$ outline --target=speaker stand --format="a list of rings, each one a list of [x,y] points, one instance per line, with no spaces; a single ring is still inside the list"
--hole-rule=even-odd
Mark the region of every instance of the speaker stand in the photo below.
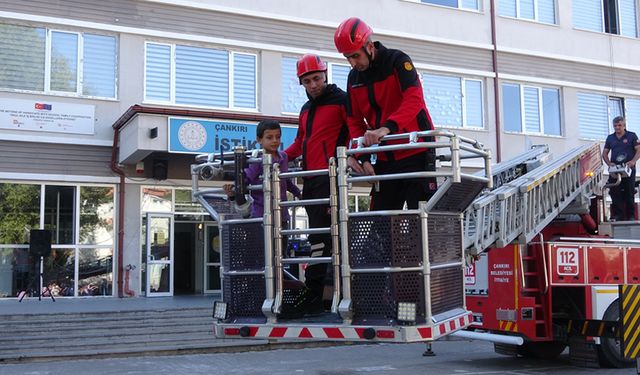
[[[39,302],[42,300],[43,280],[43,273],[44,267],[43,265],[44,257],[40,256],[39,266],[38,270],[30,282],[26,289],[19,292],[18,297],[18,301],[21,302],[29,293],[34,294],[34,286],[36,277],[38,281],[38,286],[37,293]],[[44,286],[44,291],[49,293],[49,295],[53,302],[55,302],[55,299],[51,291],[48,286]]]

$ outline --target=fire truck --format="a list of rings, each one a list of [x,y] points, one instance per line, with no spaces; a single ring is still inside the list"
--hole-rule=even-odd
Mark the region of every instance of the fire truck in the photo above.
[[[340,147],[326,170],[281,172],[269,155],[237,148],[231,153],[198,155],[191,168],[193,196],[221,226],[221,266],[222,299],[214,304],[214,332],[218,338],[237,338],[389,342],[431,342],[451,336],[493,341],[499,353],[537,356],[547,358],[559,355],[568,344],[573,359],[586,366],[599,361],[619,367],[638,356],[640,324],[638,319],[640,263],[640,243],[636,223],[604,223],[603,170],[598,144],[584,145],[553,159],[546,146],[538,146],[507,162],[491,165],[491,152],[476,141],[451,132],[438,130],[386,136],[383,141],[402,140],[406,143],[364,147],[361,139],[354,139],[350,148]],[[435,195],[415,210],[350,212],[348,204],[349,193],[356,185],[386,180],[437,177],[440,184]],[[353,175],[346,162],[349,155],[374,154],[401,148],[435,149],[443,167],[433,171],[367,176]],[[323,314],[293,318],[283,314],[304,292],[288,270],[303,264],[326,263],[334,273],[331,309]],[[243,219],[221,189],[203,186],[201,180],[224,174],[226,170],[234,173],[236,197],[258,190],[264,194],[264,217]],[[328,174],[332,193],[325,199],[280,201],[280,180],[291,178],[306,178]],[[295,228],[282,226],[282,211],[309,205],[330,205],[331,225],[326,228]],[[332,235],[332,256],[315,258],[287,249],[285,239],[320,233]],[[263,172],[261,185],[246,185],[241,172],[250,163],[261,163]],[[466,159],[478,159],[481,171],[466,174],[460,165]]]

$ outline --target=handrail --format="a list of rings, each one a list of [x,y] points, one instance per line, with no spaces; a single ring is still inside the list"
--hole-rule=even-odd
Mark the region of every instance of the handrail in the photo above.
[[[549,279],[548,274],[547,263],[545,247],[544,236],[542,232],[540,232],[539,235],[540,239],[540,243],[542,254],[543,267],[544,271],[544,276],[545,286],[543,294],[547,294],[549,287]]]
[[[556,240],[566,241],[585,242],[602,242],[606,243],[610,242],[612,243],[633,244],[640,244],[640,240],[626,239],[603,238],[590,238],[568,237],[560,237]],[[550,242],[556,242],[555,240]]]

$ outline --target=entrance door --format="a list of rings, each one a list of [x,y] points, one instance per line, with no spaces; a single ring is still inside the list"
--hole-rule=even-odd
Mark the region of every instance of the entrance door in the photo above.
[[[147,257],[146,274],[146,297],[163,296],[173,296],[173,216],[169,214],[159,214],[147,213],[146,220],[146,253]]]
[[[221,263],[220,248],[220,235],[218,226],[213,224],[205,224],[205,244],[204,281],[205,285],[204,289],[205,293],[214,293],[221,292],[220,267]]]

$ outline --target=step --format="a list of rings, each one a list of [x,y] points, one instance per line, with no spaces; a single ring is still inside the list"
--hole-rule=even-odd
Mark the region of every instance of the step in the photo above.
[[[235,352],[270,349],[322,347],[341,345],[342,344],[334,342],[318,341],[301,343],[294,340],[282,340],[275,343],[267,340],[247,339],[218,339],[214,340],[197,340],[169,343],[152,343],[143,345],[94,349],[74,349],[63,352],[51,348],[41,349],[28,349],[17,351],[0,351],[0,363],[20,362],[31,359],[38,360],[60,360],[72,356],[74,360],[84,358],[89,359],[102,358],[125,357],[140,355],[156,355]]]
[[[211,324],[199,324],[197,325],[158,327],[153,330],[146,328],[108,329],[101,328],[92,330],[77,330],[57,332],[46,331],[30,335],[15,335],[11,338],[7,337],[1,340],[3,346],[8,346],[12,344],[25,344],[34,345],[45,342],[66,340],[85,339],[90,340],[97,336],[103,338],[116,336],[121,337],[125,336],[144,335],[155,335],[159,333],[170,334],[178,333],[187,335],[190,334],[198,334],[204,332],[212,332],[213,328]]]
[[[156,310],[143,310],[125,311],[103,312],[58,313],[42,314],[28,314],[2,315],[2,323],[23,321],[31,323],[36,322],[50,322],[52,314],[60,319],[72,317],[77,318],[86,318],[100,320],[108,320],[114,318],[120,320],[127,318],[159,316],[171,316],[180,317],[178,316],[206,315],[211,316],[211,309],[207,308],[200,308],[196,309],[178,309]]]
[[[204,317],[187,317],[175,319],[159,319],[155,318],[151,319],[147,318],[144,319],[119,321],[115,320],[75,320],[51,322],[10,324],[0,324],[0,337],[6,336],[10,334],[29,334],[30,332],[53,331],[60,331],[78,329],[88,329],[98,326],[101,328],[129,328],[146,327],[150,328],[175,325],[212,323],[213,319],[209,316]]]
[[[50,348],[53,346],[48,343],[54,342],[56,347],[62,347],[66,350],[73,350],[77,348],[97,348],[136,344],[166,343],[180,341],[199,339],[206,339],[217,340],[211,331],[206,332],[190,333],[187,338],[183,333],[151,333],[143,335],[129,336],[124,335],[100,336],[89,338],[68,339],[62,340],[53,337],[49,340],[46,340],[38,345],[32,345],[29,341],[25,342],[3,345],[1,351],[7,350],[18,351],[22,349],[29,349],[38,347],[43,348]]]

